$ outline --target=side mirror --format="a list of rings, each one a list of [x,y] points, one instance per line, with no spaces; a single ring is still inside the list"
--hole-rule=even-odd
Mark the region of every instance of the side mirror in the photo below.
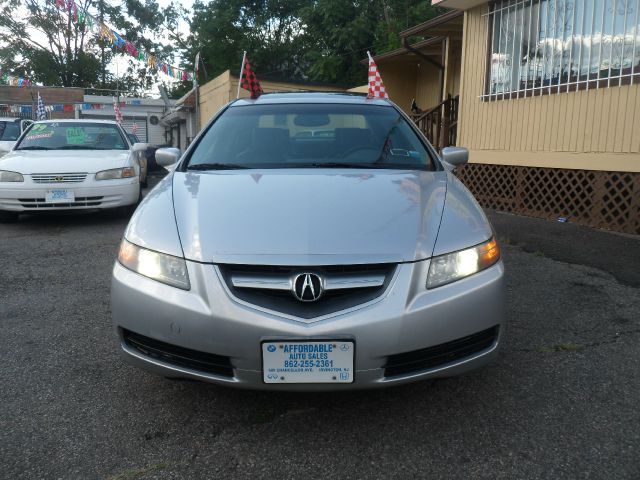
[[[168,167],[175,164],[181,156],[181,150],[177,148],[161,148],[155,151],[155,155],[156,163],[163,167]]]
[[[139,142],[132,144],[132,151],[142,151],[146,150],[149,144],[140,142]]]
[[[452,170],[467,163],[469,157],[469,153],[468,149],[460,147],[445,147],[442,151],[441,157],[444,162],[450,166]]]
[[[30,126],[34,123],[33,121],[29,120],[21,120],[20,125],[21,133],[22,133]]]

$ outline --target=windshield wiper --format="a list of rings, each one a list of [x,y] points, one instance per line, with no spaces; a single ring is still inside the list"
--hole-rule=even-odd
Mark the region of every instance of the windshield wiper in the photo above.
[[[98,147],[86,145],[68,145],[60,147],[59,147],[55,150],[72,150],[76,149],[89,150],[106,150],[107,148]]]
[[[26,146],[24,147],[20,147],[15,150],[52,150],[51,148],[42,146]]]
[[[217,163],[203,163],[201,164],[195,164],[187,166],[187,170],[226,170],[243,169],[247,169],[251,167],[237,164]]]

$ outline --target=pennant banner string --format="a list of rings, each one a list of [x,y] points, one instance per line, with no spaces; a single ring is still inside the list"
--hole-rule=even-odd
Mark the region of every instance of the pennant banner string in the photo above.
[[[194,73],[181,68],[176,67],[165,62],[160,62],[155,55],[149,54],[138,48],[131,42],[127,40],[98,19],[94,17],[86,11],[81,11],[76,4],[74,0],[56,0],[55,4],[57,8],[66,12],[76,23],[88,26],[90,30],[97,34],[100,39],[107,41],[112,44],[115,49],[120,50],[142,62],[145,62],[148,67],[153,68],[173,78],[184,81],[193,81]]]

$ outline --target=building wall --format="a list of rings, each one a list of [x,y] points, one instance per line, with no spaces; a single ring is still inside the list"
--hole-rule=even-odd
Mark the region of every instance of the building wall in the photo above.
[[[359,93],[368,93],[368,88],[369,88],[368,84],[367,84],[351,88],[347,90],[348,92]]]
[[[166,143],[165,136],[165,128],[159,121],[167,109],[163,100],[159,99],[125,97],[121,97],[119,101],[123,101],[127,104],[119,107],[124,118],[122,124],[126,131],[131,132],[134,123],[138,124],[138,131],[137,135],[140,140],[155,145],[161,145]],[[97,109],[85,109],[76,112],[78,117],[77,118],[115,120],[115,115],[112,96],[93,95],[84,95],[84,103],[95,104],[104,104],[103,108]],[[154,116],[155,120],[151,121]]]
[[[214,79],[199,87],[199,105],[200,125],[202,129],[216,112],[231,100],[231,75],[228,70]]]
[[[465,11],[462,59],[462,77],[458,145],[470,148],[470,161],[479,163],[612,171],[640,172],[640,84],[551,94],[527,98],[485,101],[481,99],[487,54],[486,47],[487,23],[487,4]]]
[[[446,85],[445,90],[445,96],[448,94],[455,96],[460,94],[461,78],[461,49],[456,48],[450,50],[447,65]]]
[[[201,128],[223,107],[232,100],[236,98],[239,78],[227,71],[200,87],[200,95],[199,99],[200,111],[200,122]],[[265,93],[276,92],[305,91],[345,91],[345,89],[338,87],[322,85],[287,83],[289,82],[259,81]],[[251,94],[246,90],[240,88],[240,98],[248,98]]]
[[[32,86],[28,87],[8,86],[3,86],[0,86],[0,104],[16,105],[31,105],[33,109],[37,104],[37,97],[39,92],[45,104],[66,104],[83,103],[84,89],[80,88],[46,87]],[[58,111],[49,113],[51,118],[75,118],[75,112],[73,111]]]
[[[415,92],[416,101],[419,107],[424,110],[428,110],[434,107],[441,102],[440,93],[440,70],[434,66],[426,62],[420,62],[416,69],[416,74],[417,84],[414,88]],[[409,111],[409,109],[404,110]]]
[[[423,102],[417,96],[416,92],[417,70],[415,66],[409,66],[408,68],[404,62],[390,61],[386,62],[382,61],[378,63],[379,71],[390,99],[406,112],[410,112],[411,103],[414,96],[418,104],[423,108]]]

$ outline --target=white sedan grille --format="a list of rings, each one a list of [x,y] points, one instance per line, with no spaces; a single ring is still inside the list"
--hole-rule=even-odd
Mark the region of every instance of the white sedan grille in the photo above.
[[[84,181],[87,177],[87,173],[68,173],[64,174],[35,174],[31,175],[33,182],[42,184],[45,183],[80,183]]]

